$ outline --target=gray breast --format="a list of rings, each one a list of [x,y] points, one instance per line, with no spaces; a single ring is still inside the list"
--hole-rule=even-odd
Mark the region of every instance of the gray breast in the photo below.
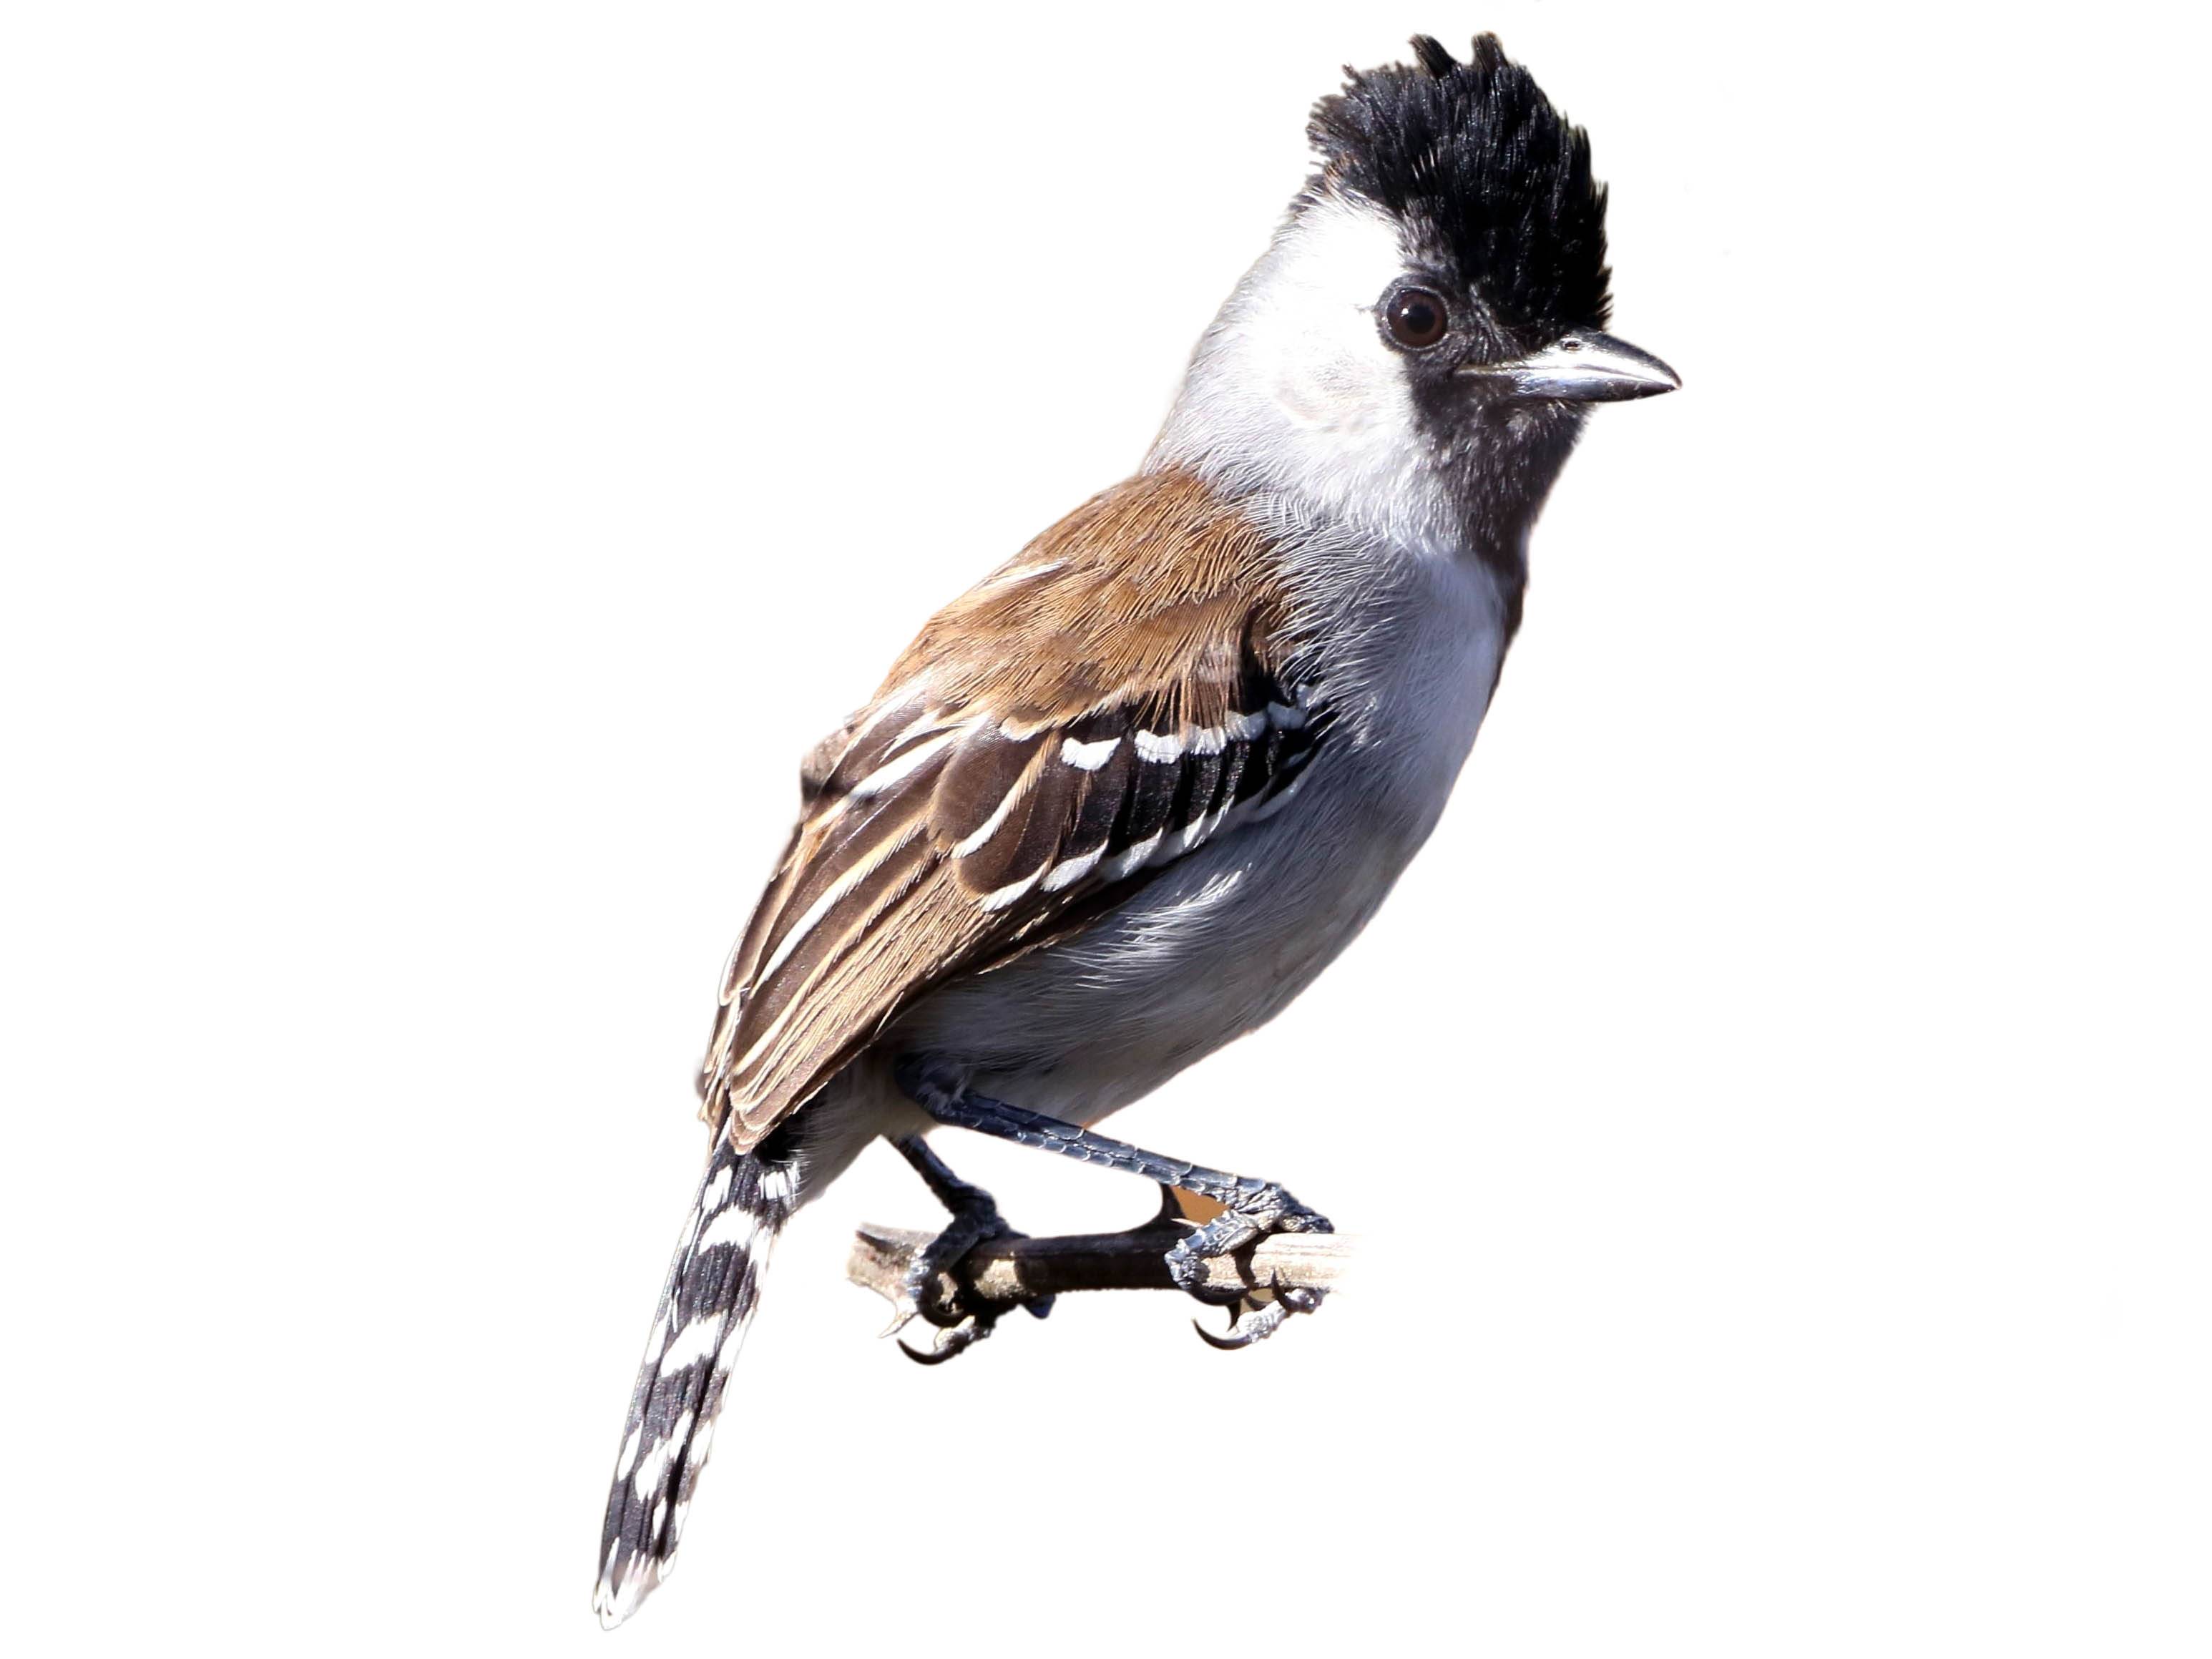
[[[1396,594],[1373,616],[1346,612],[1344,633],[1317,654],[1318,690],[1334,722],[1294,799],[1282,810],[1179,860],[1084,933],[928,994],[897,1022],[893,1042],[941,1058],[969,1073],[976,1087],[1050,1115],[1086,1123],[1132,1102],[1204,1054],[1273,1018],[1333,960],[1367,922],[1434,825],[1479,727],[1502,647],[1502,609],[1486,575],[1454,561],[1418,575],[1432,591]]]

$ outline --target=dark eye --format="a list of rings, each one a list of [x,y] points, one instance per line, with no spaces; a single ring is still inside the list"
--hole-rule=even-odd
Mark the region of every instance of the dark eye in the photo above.
[[[1449,316],[1443,300],[1431,290],[1406,288],[1390,297],[1386,303],[1383,319],[1391,339],[1401,347],[1413,350],[1425,349],[1442,341],[1449,327]]]

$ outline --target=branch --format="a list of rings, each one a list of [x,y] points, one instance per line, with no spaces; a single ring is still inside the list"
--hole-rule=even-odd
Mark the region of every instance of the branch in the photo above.
[[[987,1303],[1000,1310],[1065,1291],[1176,1289],[1164,1255],[1188,1228],[1159,1218],[1138,1228],[1118,1233],[1005,1237],[980,1243],[959,1264],[958,1276],[940,1273],[939,1287],[948,1299]],[[1343,1234],[1288,1233],[1267,1237],[1249,1249],[1207,1262],[1208,1286],[1221,1291],[1301,1287],[1335,1291],[1348,1272],[1357,1240]],[[868,1224],[860,1227],[847,1265],[850,1280],[903,1306],[905,1275],[916,1253],[931,1243],[933,1234]]]

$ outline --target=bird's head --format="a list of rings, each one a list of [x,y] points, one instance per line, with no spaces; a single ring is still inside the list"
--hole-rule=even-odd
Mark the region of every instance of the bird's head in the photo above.
[[[1256,484],[1290,483],[1402,532],[1443,536],[1453,526],[1533,513],[1573,443],[1589,404],[1666,392],[1680,383],[1666,364],[1604,331],[1609,309],[1603,186],[1592,179],[1588,135],[1560,117],[1529,75],[1486,33],[1463,64],[1426,36],[1413,41],[1417,62],[1350,73],[1345,88],[1316,105],[1308,131],[1320,161],[1265,255],[1239,285],[1202,341],[1158,451]]]

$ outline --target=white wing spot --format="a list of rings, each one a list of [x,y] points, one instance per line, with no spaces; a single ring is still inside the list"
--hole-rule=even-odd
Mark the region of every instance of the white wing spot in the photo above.
[[[1042,879],[1046,871],[1042,866],[1037,872],[1020,881],[999,889],[986,896],[980,901],[981,908],[987,912],[994,912],[1005,909],[1024,896]]]
[[[1178,734],[1158,734],[1139,729],[1133,736],[1134,747],[1140,759],[1152,763],[1169,763],[1180,760],[1184,750],[1183,738]]]
[[[884,751],[885,761],[896,757],[914,744],[933,736],[953,729],[947,723],[924,716],[918,719],[887,746]]]
[[[1145,841],[1135,844],[1114,860],[1106,867],[1108,880],[1118,880],[1142,867],[1160,843],[1164,832],[1157,832]]]
[[[1066,764],[1086,772],[1094,772],[1104,765],[1119,746],[1119,736],[1085,744],[1071,738],[1064,739],[1060,757]]]
[[[991,815],[980,827],[956,845],[954,853],[955,858],[966,858],[984,847],[1005,823],[1024,791],[1018,783],[1009,790]]]
[[[851,793],[856,799],[871,799],[884,792],[914,773],[953,742],[959,734],[957,728],[942,732],[921,743],[871,773],[853,787]]]
[[[1092,853],[1054,865],[1042,882],[1042,891],[1052,892],[1061,890],[1084,878],[1096,867],[1103,857],[1105,849],[1103,846]]]

